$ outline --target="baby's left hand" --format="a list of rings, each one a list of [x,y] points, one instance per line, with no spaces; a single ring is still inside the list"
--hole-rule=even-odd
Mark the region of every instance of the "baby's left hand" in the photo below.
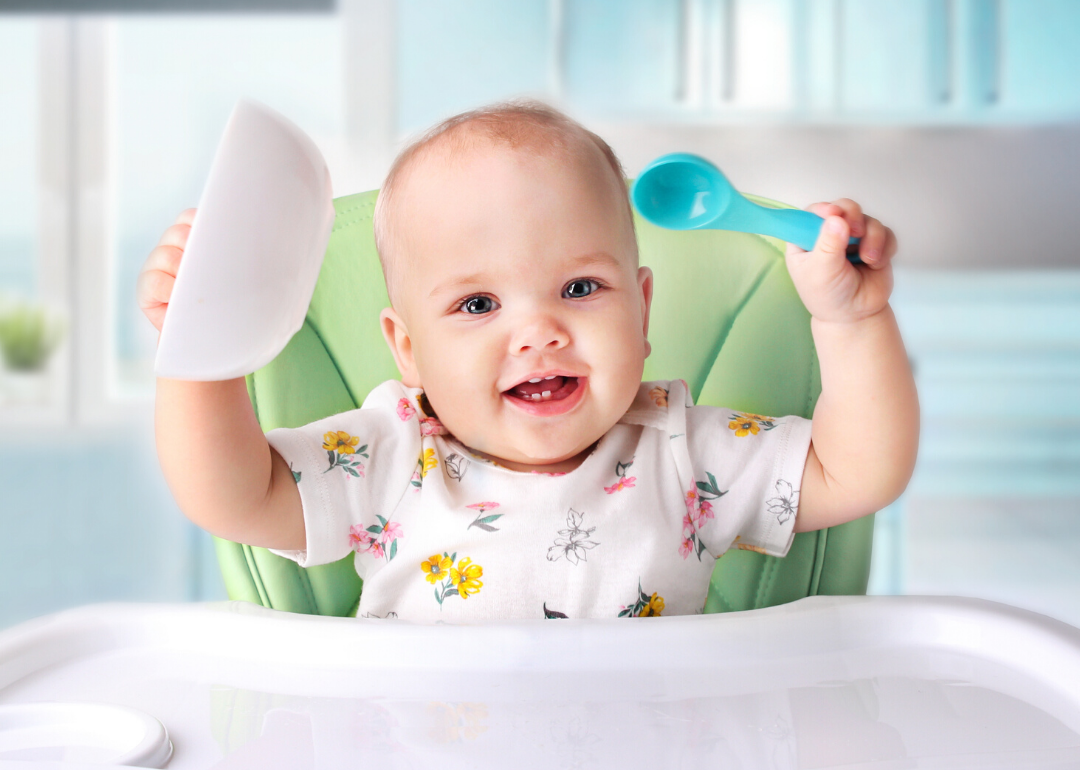
[[[819,203],[809,206],[808,210],[826,219],[814,249],[809,253],[789,243],[786,253],[787,267],[801,299],[814,318],[821,321],[846,323],[862,320],[882,310],[888,303],[893,283],[891,260],[897,249],[895,234],[875,218],[864,216],[860,205],[849,199],[841,199],[831,203]],[[853,265],[845,258],[849,237],[860,238],[859,255],[864,265]]]

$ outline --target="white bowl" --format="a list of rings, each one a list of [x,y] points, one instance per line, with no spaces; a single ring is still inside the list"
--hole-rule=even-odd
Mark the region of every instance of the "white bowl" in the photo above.
[[[288,120],[263,105],[241,100],[234,109],[219,145],[179,268],[160,337],[155,364],[156,376],[184,380],[225,380],[250,374],[271,361],[303,324],[334,221],[331,180],[324,160],[311,139]]]

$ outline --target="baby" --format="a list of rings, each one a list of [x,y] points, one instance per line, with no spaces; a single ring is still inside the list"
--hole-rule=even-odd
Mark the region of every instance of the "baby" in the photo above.
[[[382,330],[402,376],[373,390],[362,407],[297,429],[262,434],[242,379],[219,382],[158,381],[156,428],[160,461],[179,506],[193,521],[219,537],[271,549],[308,567],[352,554],[364,587],[357,615],[436,621],[560,617],[614,617],[701,613],[715,559],[736,545],[782,557],[795,533],[837,525],[880,509],[899,496],[913,472],[918,436],[918,402],[908,361],[889,303],[893,233],[849,199],[810,207],[826,221],[813,252],[788,246],[787,267],[811,318],[823,387],[812,419],[744,415],[732,423],[732,410],[693,405],[684,381],[642,383],[653,283],[651,270],[639,264],[631,210],[620,164],[605,141],[543,104],[515,103],[460,115],[438,126],[398,156],[374,210],[376,241],[392,306],[381,313]],[[165,233],[145,264],[138,286],[140,307],[159,330],[194,213],[188,210]],[[849,234],[861,238],[859,267],[844,258]]]

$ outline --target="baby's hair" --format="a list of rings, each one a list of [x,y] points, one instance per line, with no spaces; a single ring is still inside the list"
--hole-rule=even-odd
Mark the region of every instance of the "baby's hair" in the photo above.
[[[523,147],[568,152],[590,143],[602,153],[620,189],[633,233],[633,217],[622,166],[611,147],[600,137],[558,110],[535,100],[514,100],[495,104],[453,116],[436,125],[406,147],[393,162],[377,198],[373,218],[375,242],[392,304],[395,298],[399,271],[393,264],[397,245],[393,232],[391,211],[399,181],[417,156],[437,142],[448,143],[450,153],[474,146],[477,138],[516,149]]]

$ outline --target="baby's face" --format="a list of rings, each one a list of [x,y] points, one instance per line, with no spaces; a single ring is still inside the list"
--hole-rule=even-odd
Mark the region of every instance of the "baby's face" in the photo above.
[[[461,442],[512,469],[557,471],[576,468],[592,445],[623,416],[636,394],[649,348],[646,338],[652,278],[648,268],[637,268],[633,235],[624,195],[598,149],[577,160],[500,146],[480,146],[447,158],[437,151],[414,166],[397,209],[402,277],[396,311],[385,310],[383,326],[407,385],[423,388],[440,420]]]

